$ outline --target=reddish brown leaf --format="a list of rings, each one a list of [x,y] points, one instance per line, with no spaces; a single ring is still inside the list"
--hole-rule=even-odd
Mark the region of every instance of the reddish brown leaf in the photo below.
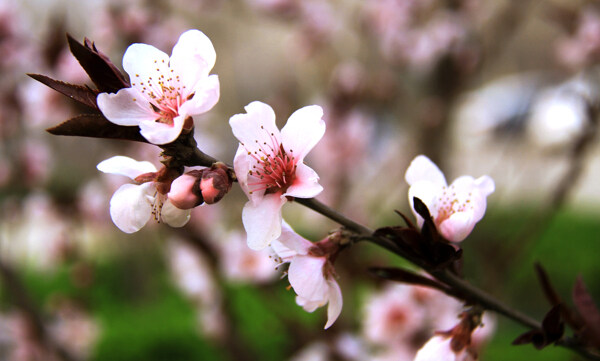
[[[400,216],[401,217],[402,217],[408,228],[416,229],[417,228],[408,217],[407,218],[404,214],[397,210],[393,211]]]
[[[564,322],[562,321],[561,314],[562,304],[556,305],[547,313],[542,322],[542,328],[545,336],[545,340],[546,344],[552,343],[560,339],[564,332]]]
[[[561,311],[562,305],[560,304],[553,307],[546,315],[542,323],[542,329],[536,329],[528,331],[522,334],[513,341],[512,345],[520,345],[532,343],[536,349],[542,349],[551,344],[552,344],[561,339],[564,332],[564,324],[561,318]]]
[[[582,317],[582,319],[584,326],[581,332],[581,337],[588,344],[595,347],[600,348],[600,312],[595,304],[584,283],[580,275],[575,282],[572,294],[574,304],[577,310]]]
[[[535,329],[524,333],[517,337],[512,343],[512,345],[522,345],[532,343],[536,349],[541,349],[546,346],[545,339],[543,331],[539,329]]]
[[[83,114],[65,121],[57,126],[46,129],[49,133],[54,135],[75,136],[128,140],[144,142],[148,141],[139,134],[139,127],[129,126],[121,126],[110,122],[100,114]]]
[[[130,87],[129,83],[125,77],[109,59],[105,55],[98,51],[93,43],[89,39],[85,39],[85,45],[80,43],[67,34],[68,43],[71,51],[82,67],[96,86],[100,92],[107,92],[114,93],[123,88]]]
[[[97,92],[90,89],[88,87],[67,83],[53,79],[43,75],[37,74],[27,74],[28,76],[61,93],[80,103],[92,108],[98,110],[96,102]]]
[[[562,301],[550,281],[549,277],[547,273],[540,263],[535,263],[535,269],[538,279],[546,297],[552,306],[562,303]]]

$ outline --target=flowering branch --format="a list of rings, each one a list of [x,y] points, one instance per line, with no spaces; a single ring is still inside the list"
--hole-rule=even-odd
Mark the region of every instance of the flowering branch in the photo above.
[[[361,241],[371,242],[407,260],[433,276],[438,289],[472,306],[473,314],[464,316],[461,324],[454,328],[452,342],[463,342],[452,352],[464,351],[470,344],[471,332],[480,325],[481,309],[494,311],[532,330],[517,339],[523,344],[540,333],[544,341],[542,346],[552,343],[572,349],[588,359],[600,360],[600,356],[587,349],[595,340],[562,338],[564,327],[556,304],[541,322],[509,306],[463,279],[460,270],[462,250],[457,244],[466,238],[485,213],[487,198],[495,189],[494,181],[488,176],[477,178],[462,175],[449,185],[440,169],[425,156],[415,157],[404,178],[410,184],[409,199],[417,225],[400,213],[407,225],[373,229],[356,222],[314,198],[323,190],[316,172],[304,163],[304,158],[326,132],[321,106],[308,106],[295,111],[281,130],[277,128],[273,108],[257,100],[245,106],[246,113],[234,115],[228,122],[240,144],[231,167],[200,150],[193,136],[193,116],[209,111],[219,99],[218,76],[209,74],[215,63],[216,54],[209,39],[197,29],[183,33],[170,56],[149,45],[133,43],[125,54],[122,64],[131,82],[88,40],[81,44],[69,38],[71,49],[96,86],[97,90],[57,81],[41,75],[31,75],[37,80],[102,114],[87,114],[69,120],[48,130],[54,134],[124,139],[151,143],[161,147],[163,168],[158,170],[150,163],[119,156],[101,162],[97,168],[103,172],[128,176],[135,183],[122,185],[111,198],[111,218],[120,229],[128,233],[137,232],[151,218],[179,228],[189,221],[191,209],[202,203],[212,204],[219,201],[236,181],[249,199],[242,212],[242,220],[248,236],[247,245],[256,251],[270,246],[281,263],[289,263],[288,278],[297,296],[297,303],[310,312],[328,303],[328,327],[336,320],[342,309],[342,292],[335,279],[334,261],[342,247]],[[289,201],[294,201],[342,225],[348,233],[336,232],[315,244],[299,236],[282,219],[282,207]],[[578,176],[581,171],[581,158],[596,134],[596,106],[590,106],[589,114],[594,126],[580,138],[573,152],[574,161],[569,176]],[[450,103],[458,93],[460,81],[444,81],[436,96]],[[597,311],[581,284],[579,288],[579,306],[592,314]],[[569,187],[562,181],[552,202],[557,206],[565,200]],[[437,72],[457,74],[454,63],[441,61]],[[441,137],[447,121],[445,113],[436,134]],[[209,167],[184,174],[185,167],[194,166]],[[395,273],[399,278],[411,276],[400,272]],[[0,267],[5,279],[10,280],[7,273]],[[423,133],[431,138],[431,128]],[[445,344],[451,334],[440,340]],[[435,148],[438,142],[427,142]],[[439,146],[430,153],[439,153]]]

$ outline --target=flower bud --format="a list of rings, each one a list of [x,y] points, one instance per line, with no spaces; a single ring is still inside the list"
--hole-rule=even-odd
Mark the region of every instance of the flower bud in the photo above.
[[[191,209],[203,203],[213,204],[222,199],[232,186],[232,180],[228,172],[228,167],[222,163],[215,163],[212,167],[199,170],[193,170],[178,177],[172,182],[168,197],[173,205],[181,209]]]
[[[199,191],[200,189],[198,185],[199,184],[200,176],[202,175],[201,171],[193,171],[182,175],[174,180],[171,184],[171,186],[168,197],[174,206],[180,209],[190,209],[196,207],[204,202],[202,195]]]
[[[227,167],[221,163],[216,163],[209,169],[204,170],[202,176],[200,183],[200,188],[203,199],[208,204],[214,204],[223,198],[231,188],[232,184],[232,181],[228,174]]]

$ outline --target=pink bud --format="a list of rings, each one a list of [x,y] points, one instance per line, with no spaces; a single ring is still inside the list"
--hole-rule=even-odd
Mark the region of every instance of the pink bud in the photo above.
[[[197,175],[186,173],[177,178],[172,182],[168,197],[172,204],[179,209],[191,209],[203,203],[202,196],[196,193],[194,188],[197,188],[198,180]]]
[[[227,173],[226,166],[220,164],[216,164],[209,170],[205,170],[202,175],[202,179],[200,185],[202,196],[207,204],[213,204],[222,199],[225,195],[231,189],[232,183],[231,179]]]

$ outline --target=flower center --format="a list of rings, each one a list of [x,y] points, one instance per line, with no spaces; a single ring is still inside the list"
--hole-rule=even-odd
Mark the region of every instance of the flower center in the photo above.
[[[471,203],[472,192],[469,192],[465,198],[465,194],[457,194],[457,193],[453,184],[448,187],[444,186],[442,189],[442,195],[438,198],[437,211],[437,215],[434,222],[438,225],[449,218],[452,215],[457,212],[463,212],[474,209]]]
[[[388,315],[388,320],[389,326],[392,330],[393,329],[400,327],[408,320],[407,313],[406,314],[405,310],[398,306],[391,309]]]
[[[139,74],[135,74],[135,82],[132,82],[132,86],[139,90],[147,99],[156,115],[156,122],[173,125],[173,119],[179,115],[179,107],[186,101],[193,97],[193,93],[188,96],[185,95],[186,91],[186,86],[182,84],[179,75],[173,75],[174,71],[166,64],[164,60],[158,61],[154,59],[157,75],[154,77],[150,76],[146,79],[141,78]]]
[[[290,149],[288,153],[275,137],[273,133],[269,133],[271,144],[264,142],[261,144],[257,139],[255,142],[259,149],[253,152],[248,150],[248,154],[256,161],[252,166],[251,170],[247,173],[251,179],[248,183],[250,195],[255,191],[264,190],[266,194],[279,192],[285,193],[291,184],[292,185],[296,177],[295,173],[297,166],[297,161],[293,154],[293,150]]]

